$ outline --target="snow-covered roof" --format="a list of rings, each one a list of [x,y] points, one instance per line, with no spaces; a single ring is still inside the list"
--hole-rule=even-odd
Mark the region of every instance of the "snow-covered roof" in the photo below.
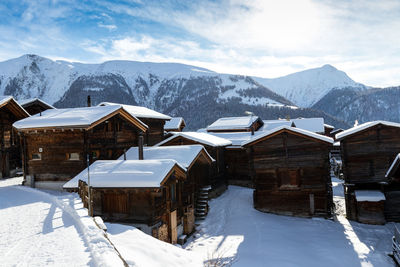
[[[210,162],[215,161],[207,152],[202,145],[182,145],[180,146],[168,146],[146,147],[143,148],[143,158],[147,160],[148,159],[154,160],[155,159],[172,159],[176,161],[185,168],[189,168],[201,152],[203,151],[208,158],[209,158]],[[138,147],[131,147],[126,153],[126,160],[138,160]],[[124,159],[124,154],[118,159],[120,160]]]
[[[156,146],[160,146],[172,140],[181,136],[181,137],[206,145],[214,147],[227,146],[232,144],[232,142],[226,139],[221,138],[207,133],[197,132],[169,132],[173,135],[168,138],[155,145]]]
[[[385,177],[389,178],[390,177],[394,174],[394,171],[395,173],[400,163],[400,152],[396,157],[392,163],[390,167],[386,173]]]
[[[207,131],[218,130],[241,130],[248,129],[252,124],[258,120],[260,120],[258,116],[246,116],[242,117],[227,117],[221,118],[217,120],[213,123],[207,127]]]
[[[335,127],[331,125],[324,123],[324,126],[325,128],[334,129]]]
[[[294,122],[286,120],[263,120],[264,124],[258,131],[268,131],[280,126],[295,126],[294,123]]]
[[[335,136],[337,140],[340,140],[346,137],[354,134],[367,129],[375,126],[380,124],[383,125],[387,126],[396,127],[400,128],[400,123],[391,122],[379,120],[377,121],[373,121],[364,123],[336,134],[336,136]]]
[[[317,133],[324,133],[325,130],[324,125],[324,119],[322,118],[299,118],[295,119],[291,119],[292,122],[294,122],[295,126],[298,128]]]
[[[183,124],[185,123],[183,118],[181,117],[172,117],[171,120],[165,122],[164,129],[167,130],[176,130],[180,128],[183,122]]]
[[[252,132],[228,132],[230,133],[223,132],[225,133],[217,132],[208,133],[210,134],[220,138],[226,139],[232,142],[231,146],[241,146],[243,142],[250,140],[255,137],[259,135],[265,133],[261,131],[256,131],[253,136],[251,133]]]
[[[119,105],[121,106],[128,112],[133,116],[140,118],[150,118],[155,119],[170,120],[171,118],[172,117],[166,115],[142,106],[137,106],[107,102],[103,102],[98,105],[98,106],[102,106]]]
[[[285,130],[297,133],[306,136],[323,141],[328,143],[333,144],[334,142],[333,138],[332,138],[299,128],[293,127],[283,126],[279,126],[281,127],[274,128],[274,129],[255,136],[255,137],[248,141],[243,142],[242,145],[243,146],[253,143],[261,139],[271,135],[282,130]]]
[[[385,196],[381,191],[375,190],[355,190],[355,196],[357,201],[360,202],[366,201],[373,202],[378,202],[384,200],[385,200]]]
[[[18,101],[21,106],[25,106],[30,104],[36,101],[37,101],[50,108],[55,109],[55,107],[38,98],[33,98],[29,99],[21,100]]]
[[[132,116],[119,105],[111,105],[109,106],[102,106],[78,108],[54,109],[48,109],[41,113],[18,121],[13,124],[14,128],[21,129],[42,128],[59,127],[61,128],[66,127],[87,128],[109,115],[120,110],[125,112],[127,116],[144,130],[148,127],[136,118]]]
[[[12,96],[6,96],[0,95],[0,107],[1,107],[8,104],[10,102],[14,103],[17,108],[18,109],[13,109],[18,115],[19,113],[20,118],[22,118],[29,117],[30,115]]]
[[[91,164],[89,168],[90,172],[90,186],[95,187],[106,187],[110,188],[131,187],[139,187],[144,188],[148,187],[153,188],[160,187],[168,174],[176,165],[184,171],[186,170],[174,160],[170,159],[162,159],[160,160],[98,160]],[[86,168],[72,179],[63,185],[63,189],[72,188],[77,188],[79,180],[87,182],[87,168]]]

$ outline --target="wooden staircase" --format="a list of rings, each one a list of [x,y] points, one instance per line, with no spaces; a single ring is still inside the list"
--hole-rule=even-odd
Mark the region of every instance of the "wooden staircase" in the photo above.
[[[209,191],[211,188],[211,186],[205,186],[199,189],[197,200],[196,203],[195,211],[195,215],[197,220],[204,220],[208,213],[208,205],[209,195]]]

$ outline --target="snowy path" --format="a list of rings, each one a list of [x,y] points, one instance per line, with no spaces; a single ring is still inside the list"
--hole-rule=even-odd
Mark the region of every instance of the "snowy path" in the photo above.
[[[252,189],[231,186],[221,197],[212,201],[209,215],[200,227],[200,232],[195,239],[186,245],[186,249],[201,253],[206,261],[221,257],[227,262],[233,262],[233,266],[327,266],[393,266],[391,259],[386,255],[391,249],[392,225],[380,226],[366,225],[353,222],[348,222],[345,218],[340,222],[322,219],[310,219],[281,216],[259,212],[252,207]]]
[[[96,229],[90,229],[90,223],[84,226],[76,210],[67,208],[74,205],[74,194],[68,194],[69,198],[63,199],[70,203],[63,205],[62,199],[37,190],[20,186],[12,186],[19,178],[0,180],[0,266],[98,266],[101,260],[96,249],[104,252],[104,247],[111,246],[103,241],[100,235],[96,237]],[[112,250],[111,257],[115,261],[115,250],[108,249],[107,253]],[[104,265],[111,265],[104,261]]]

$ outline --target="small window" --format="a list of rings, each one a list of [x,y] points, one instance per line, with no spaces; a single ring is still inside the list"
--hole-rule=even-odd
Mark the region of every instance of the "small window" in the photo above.
[[[76,160],[80,160],[80,154],[76,152],[72,152],[74,153],[68,153],[67,155],[67,159],[72,161]]]
[[[41,153],[32,153],[32,160],[41,160],[42,158],[41,157]]]

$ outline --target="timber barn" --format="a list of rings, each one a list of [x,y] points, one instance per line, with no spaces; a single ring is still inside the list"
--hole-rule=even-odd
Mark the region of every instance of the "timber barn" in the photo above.
[[[183,206],[181,196],[186,174],[185,169],[173,160],[99,160],[90,165],[90,190],[92,207],[88,208],[92,211],[92,216],[101,216],[105,221],[131,224],[146,233],[161,240],[175,244],[179,236],[193,231],[194,225],[194,216],[192,211],[186,211],[187,206]],[[79,193],[86,207],[88,207],[88,190],[87,168],[64,185],[64,189],[69,189],[79,185]],[[182,214],[178,210],[183,210]]]
[[[19,120],[29,117],[29,114],[15,101],[13,97],[9,96],[0,96],[0,133],[1,137],[0,150],[0,177],[7,177],[14,176],[17,168],[22,168],[21,150],[20,146],[19,137],[16,131],[12,128],[13,123]]]
[[[36,187],[52,189],[60,189],[63,184],[72,178],[87,166],[87,156],[92,162],[98,159],[117,159],[125,149],[138,145],[140,135],[146,132],[147,126],[119,105],[94,107],[61,109],[50,109],[31,117],[15,122],[13,125],[19,132],[21,138],[23,157],[24,183]]]
[[[232,144],[231,141],[221,138],[215,136],[207,133],[197,132],[171,132],[172,135],[170,137],[159,143],[155,146],[168,146],[189,145],[193,145],[198,144],[203,146],[210,155],[215,161],[213,164],[212,169],[210,173],[210,184],[212,188],[213,194],[219,192],[220,189],[225,191],[226,185],[224,151],[225,147]]]
[[[217,120],[207,127],[206,130],[208,132],[252,132],[256,131],[263,126],[263,121],[257,116],[245,116],[243,117],[224,117]]]
[[[148,129],[144,136],[144,144],[150,146],[154,145],[164,140],[164,126],[167,121],[171,120],[171,117],[150,109],[145,107],[139,106],[127,105],[123,104],[125,105],[121,105],[125,110],[148,126]],[[99,104],[99,106],[120,105],[115,103],[103,102]]]
[[[254,178],[254,207],[261,211],[287,215],[304,216],[320,216],[327,217],[331,216],[331,210],[333,205],[331,180],[330,175],[329,152],[333,144],[333,139],[328,137],[304,130],[292,127],[282,126],[257,136],[243,143],[243,147],[247,148]]]
[[[32,99],[22,100],[18,101],[20,104],[30,115],[34,115],[42,112],[48,109],[54,109],[56,108],[51,105],[38,98],[34,98]]]
[[[164,126],[164,130],[167,132],[182,132],[186,125],[186,124],[183,118],[181,117],[172,117],[170,121],[166,121],[165,125]]]
[[[344,131],[336,135],[336,139],[340,141],[341,153],[343,164],[342,168],[345,182],[344,186],[345,192],[346,210],[346,214],[349,219],[372,224],[381,224],[385,223],[385,215],[387,220],[392,220],[399,216],[393,217],[391,204],[393,200],[391,198],[397,194],[386,193],[385,213],[384,206],[381,202],[385,200],[383,195],[386,190],[390,191],[390,179],[386,177],[386,173],[400,150],[400,124],[391,122],[381,121],[371,121]],[[371,198],[368,202],[365,192],[362,203],[357,196],[364,190],[370,192]]]

